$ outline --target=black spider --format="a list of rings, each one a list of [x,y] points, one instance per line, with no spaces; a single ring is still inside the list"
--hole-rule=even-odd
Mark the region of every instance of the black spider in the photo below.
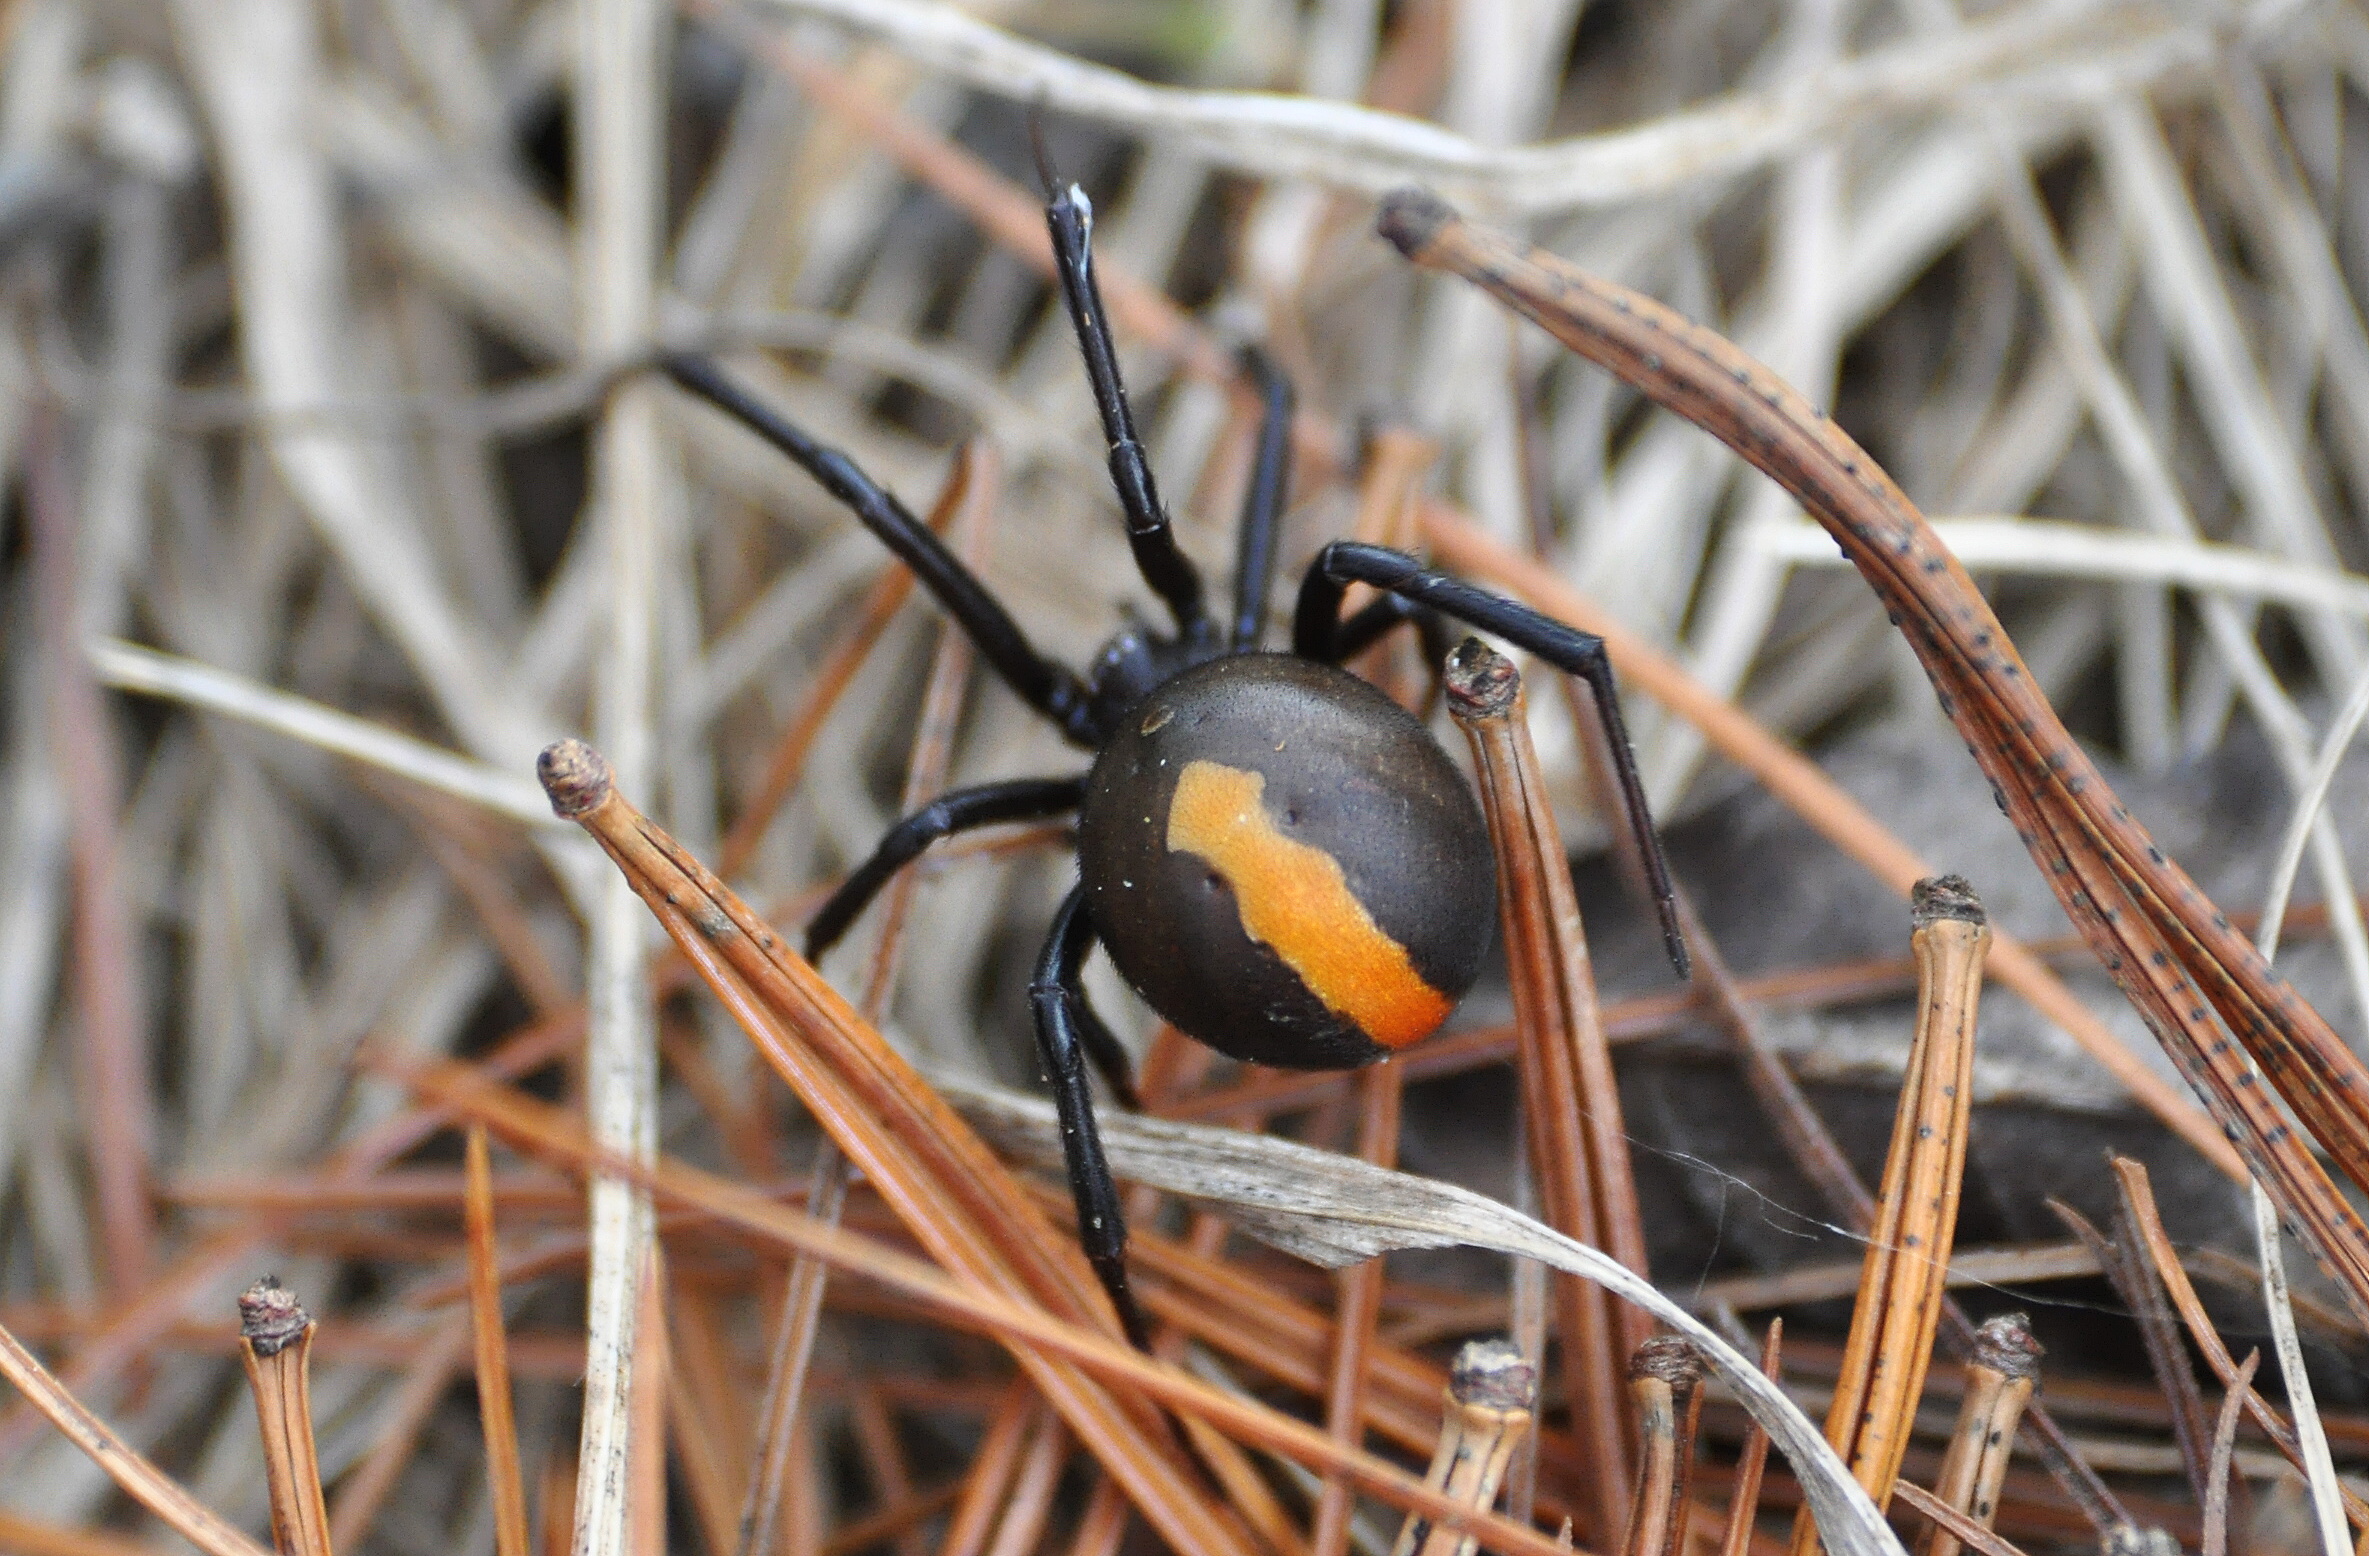
[[[1322,548],[1300,584],[1290,654],[1261,650],[1288,466],[1292,394],[1280,373],[1248,357],[1265,402],[1254,471],[1241,516],[1230,621],[1211,619],[1196,570],[1176,544],[1126,400],[1090,257],[1091,204],[1074,184],[1046,205],[1057,268],[1109,447],[1109,465],[1138,569],[1173,617],[1173,633],[1132,626],[1111,638],[1083,677],[1039,654],[999,602],[914,515],[845,456],[810,439],[701,356],[669,355],[663,365],[678,384],[733,415],[799,463],[913,570],[1007,685],[1095,759],[1083,776],[1000,782],[951,791],[896,825],[809,924],[806,953],[819,959],[898,869],[951,833],[1078,811],[1080,880],[1061,905],[1030,989],[1036,1039],[1055,1096],[1084,1249],[1133,1341],[1148,1337],[1124,1274],[1126,1230],[1091,1108],[1088,1061],[1132,1103],[1126,1053],[1086,1003],[1079,975],[1094,940],[1154,1009],[1190,1036],[1235,1058],[1304,1070],[1359,1067],[1432,1033],[1476,979],[1494,924],[1494,866],[1485,824],[1468,783],[1420,722],[1338,665],[1409,620],[1449,617],[1497,634],[1589,684],[1676,967],[1687,970],[1664,865],[1638,779],[1601,640],[1378,546],[1338,541]],[[1373,603],[1342,619],[1343,591],[1354,582],[1377,590]]]

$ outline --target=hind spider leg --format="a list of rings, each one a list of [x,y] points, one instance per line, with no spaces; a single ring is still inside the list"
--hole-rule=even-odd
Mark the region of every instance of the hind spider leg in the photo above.
[[[1094,933],[1084,908],[1084,888],[1078,885],[1063,901],[1029,987],[1038,1050],[1052,1088],[1080,1239],[1089,1262],[1110,1299],[1129,1340],[1140,1350],[1149,1350],[1150,1330],[1128,1284],[1125,1260],[1127,1232],[1118,1191],[1102,1147],[1086,1073],[1091,1040],[1086,1032],[1101,1025],[1089,1009],[1080,979]]]
[[[1344,623],[1338,615],[1347,585],[1357,582],[1500,636],[1588,684],[1605,735],[1631,829],[1643,859],[1671,964],[1683,978],[1691,969],[1665,859],[1653,827],[1621,713],[1611,667],[1601,639],[1512,601],[1426,568],[1404,553],[1371,544],[1341,541],[1323,547],[1303,578],[1294,621],[1294,652],[1335,663],[1360,633],[1368,642],[1391,623],[1371,605]]]

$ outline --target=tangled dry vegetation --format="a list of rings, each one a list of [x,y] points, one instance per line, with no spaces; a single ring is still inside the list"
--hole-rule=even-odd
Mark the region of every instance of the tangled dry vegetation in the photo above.
[[[1081,1556],[1755,1551],[2323,1551],[2365,1538],[2369,1077],[2341,1037],[2369,1021],[2348,747],[2369,701],[2369,336],[2355,299],[2369,258],[2369,12],[2350,0],[1593,0],[683,0],[14,0],[0,57],[0,455],[0,1363],[23,1397],[0,1416],[0,1546],[43,1556],[352,1551]],[[1156,1343],[1129,1350],[1078,1257],[1028,1053],[1027,968],[1072,867],[1060,827],[1002,827],[938,849],[818,974],[780,944],[900,812],[960,782],[1075,769],[1079,758],[989,676],[868,535],[780,456],[648,371],[655,346],[712,352],[927,513],[1045,647],[1076,665],[1146,596],[1128,561],[1027,167],[1032,114],[1055,165],[1089,189],[1121,353],[1187,548],[1222,581],[1258,410],[1234,352],[1257,342],[1299,388],[1285,572],[1345,534],[1414,549],[1609,639],[1654,808],[1677,840],[1696,978],[1671,986],[1618,869],[1565,867],[1606,838],[1577,703],[1533,668],[1528,705],[1428,704],[1490,802],[1506,964],[1430,1046],[1356,1076],[1225,1065],[1153,1020],[1098,960],[1088,986],[1138,1057],[1144,1113],[1105,1111]],[[1597,288],[1417,204],[1376,239],[1377,197],[1410,184],[1642,295]],[[534,782],[538,749],[588,736],[571,822]],[[1436,674],[1407,647],[1364,668],[1420,705]],[[2116,792],[2195,870],[2225,919],[2127,822]],[[2017,663],[1939,541],[1969,567],[2024,651]]]

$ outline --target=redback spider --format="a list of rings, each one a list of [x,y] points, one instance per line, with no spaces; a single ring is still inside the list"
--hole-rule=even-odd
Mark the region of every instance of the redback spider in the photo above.
[[[1079,978],[1094,941],[1153,1009],[1189,1036],[1233,1058],[1294,1069],[1347,1069],[1376,1061],[1436,1031],[1477,977],[1494,925],[1494,865],[1486,825],[1467,781],[1419,721],[1339,665],[1405,622],[1452,618],[1495,634],[1588,683],[1675,967],[1688,969],[1664,862],[1652,828],[1601,640],[1379,546],[1337,541],[1321,549],[1301,581],[1289,654],[1261,649],[1288,468],[1293,396],[1284,378],[1254,354],[1246,359],[1265,401],[1254,467],[1240,519],[1231,618],[1209,615],[1197,571],[1177,545],[1129,410],[1091,261],[1091,204],[1075,184],[1047,200],[1057,270],[1109,448],[1109,466],[1138,570],[1174,620],[1172,634],[1133,626],[1110,638],[1084,677],[1039,654],[997,599],[909,510],[841,453],[816,443],[701,356],[671,354],[663,364],[677,384],[731,414],[796,461],[910,567],[1009,687],[1095,760],[1083,776],[995,782],[951,791],[897,823],[808,925],[805,954],[818,960],[897,871],[938,840],[967,829],[1078,812],[1079,881],[1061,904],[1029,989],[1037,1042],[1056,1102],[1083,1246],[1132,1341],[1148,1342],[1125,1272],[1126,1227],[1091,1109],[1089,1061],[1132,1103],[1126,1052],[1089,1006]],[[1343,619],[1343,594],[1352,582],[1376,589],[1374,601]]]

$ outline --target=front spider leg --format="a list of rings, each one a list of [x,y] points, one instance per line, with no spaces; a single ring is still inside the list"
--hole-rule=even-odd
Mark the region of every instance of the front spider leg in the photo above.
[[[1094,935],[1084,908],[1084,888],[1074,886],[1060,908],[1029,988],[1038,1051],[1052,1089],[1081,1241],[1088,1260],[1109,1297],[1131,1344],[1149,1353],[1149,1327],[1129,1288],[1125,1263],[1127,1231],[1117,1189],[1100,1141],[1086,1069],[1101,1024],[1089,1007],[1079,978]],[[1102,1028],[1099,1039],[1116,1049],[1115,1040]]]
[[[1400,551],[1359,542],[1339,541],[1325,545],[1304,575],[1294,620],[1294,653],[1332,663],[1395,624],[1380,600],[1343,622],[1339,614],[1347,585],[1364,582],[1383,594],[1495,634],[1586,682],[1592,694],[1632,833],[1638,845],[1672,965],[1682,977],[1690,976],[1690,963],[1665,860],[1653,826],[1620,709],[1613,673],[1601,639],[1520,604],[1432,570]]]

